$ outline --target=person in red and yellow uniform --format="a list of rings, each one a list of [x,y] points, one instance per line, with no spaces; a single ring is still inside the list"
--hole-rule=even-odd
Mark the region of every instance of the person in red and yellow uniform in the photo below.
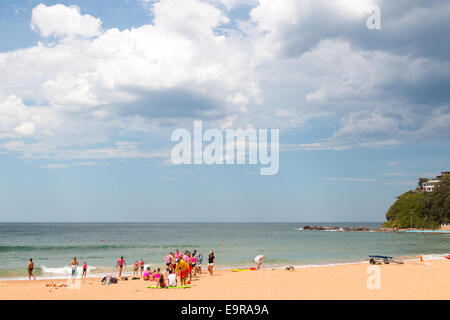
[[[181,286],[186,285],[186,281],[189,270],[189,264],[185,261],[181,259],[177,259],[176,262],[177,262],[176,267],[177,273],[179,273]]]

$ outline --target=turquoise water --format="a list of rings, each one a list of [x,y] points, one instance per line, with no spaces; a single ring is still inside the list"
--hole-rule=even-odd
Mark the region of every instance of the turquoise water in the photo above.
[[[9,223],[0,225],[0,278],[25,278],[27,264],[30,257],[34,259],[37,275],[44,277],[60,277],[68,274],[70,260],[76,256],[80,262],[88,261],[90,275],[99,275],[112,272],[119,256],[123,255],[128,265],[132,265],[135,260],[142,258],[153,268],[164,267],[163,257],[176,249],[180,251],[198,249],[205,257],[211,249],[215,251],[217,268],[253,266],[256,254],[266,254],[266,266],[309,265],[342,263],[363,261],[370,254],[394,256],[412,256],[432,254],[448,254],[450,250],[450,234],[402,233],[348,232],[302,231],[297,229],[305,225],[376,228],[380,223],[137,223],[130,224],[118,223],[97,224],[93,223],[51,223],[21,224]]]

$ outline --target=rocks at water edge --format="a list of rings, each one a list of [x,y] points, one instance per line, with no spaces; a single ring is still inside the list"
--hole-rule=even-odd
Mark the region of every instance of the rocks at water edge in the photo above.
[[[322,231],[327,231],[348,232],[388,232],[392,231],[391,228],[377,228],[375,229],[363,227],[351,228],[346,227],[342,228],[337,226],[332,227],[324,226],[307,226],[309,225],[301,227],[303,230]]]

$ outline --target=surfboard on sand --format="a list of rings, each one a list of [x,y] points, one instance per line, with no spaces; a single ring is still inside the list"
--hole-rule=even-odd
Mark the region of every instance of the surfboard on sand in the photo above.
[[[241,269],[231,269],[231,271],[236,272],[249,271],[253,271],[257,269],[255,268],[245,268]]]
[[[185,288],[191,288],[191,286],[189,285],[184,285],[184,286],[168,287],[170,289]],[[151,288],[155,289],[160,287],[154,286],[147,286],[147,288]],[[163,287],[162,289],[164,289]]]

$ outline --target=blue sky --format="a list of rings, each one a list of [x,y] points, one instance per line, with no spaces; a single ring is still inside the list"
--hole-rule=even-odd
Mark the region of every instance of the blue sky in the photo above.
[[[444,1],[309,1],[279,0],[276,5],[267,0],[57,1],[30,1],[1,1],[0,8],[0,221],[351,221],[383,221],[385,213],[397,195],[415,187],[418,176],[432,177],[440,172],[449,170],[450,148],[450,46],[446,35],[449,29],[450,5]],[[171,133],[176,128],[192,129],[194,120],[201,120],[209,128],[274,128],[280,130],[280,171],[274,176],[259,176],[259,165],[174,165],[170,163]],[[381,31],[366,28],[367,6],[377,4],[381,12]]]

